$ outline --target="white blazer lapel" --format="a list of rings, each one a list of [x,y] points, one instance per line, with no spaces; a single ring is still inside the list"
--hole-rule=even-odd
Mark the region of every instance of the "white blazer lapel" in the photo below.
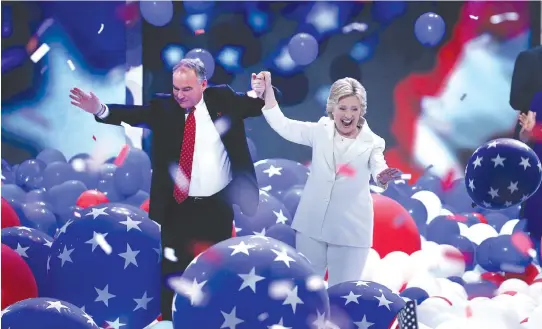
[[[344,156],[345,164],[352,162],[357,157],[364,153],[368,150],[372,148],[373,144],[373,139],[372,132],[365,121],[363,125],[363,126],[361,131],[357,137],[355,142],[349,147]]]
[[[331,171],[335,172],[334,149],[334,133],[335,131],[334,122],[331,120],[325,123],[325,138],[323,150],[324,152],[324,157]]]

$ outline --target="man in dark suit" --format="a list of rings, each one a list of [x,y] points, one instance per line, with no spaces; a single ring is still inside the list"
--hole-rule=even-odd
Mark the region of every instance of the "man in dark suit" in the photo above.
[[[534,116],[530,107],[532,101],[535,94],[542,91],[542,45],[534,48],[527,50],[521,52],[516,59],[511,83],[510,102],[511,107],[515,110],[528,115],[529,118],[534,120]],[[520,128],[519,121],[515,133],[516,137],[519,137]]]
[[[227,85],[208,87],[204,65],[199,59],[183,59],[173,70],[173,94],[159,94],[146,106],[102,104],[93,93],[88,94],[77,88],[71,89],[72,104],[94,115],[98,122],[119,125],[124,122],[134,126],[144,126],[153,130],[152,147],[152,163],[153,173],[151,185],[149,217],[161,224],[162,251],[162,274],[164,280],[185,270],[194,257],[194,244],[213,244],[231,238],[233,215],[232,204],[236,204],[248,215],[255,214],[259,200],[259,192],[253,165],[247,144],[243,119],[261,115],[264,102],[262,98],[265,87],[260,77],[252,75],[252,90],[245,94],[235,92]],[[172,320],[173,290],[164,285],[161,294],[162,320]]]
[[[536,104],[537,100],[539,101],[542,90],[542,45],[522,52],[518,56],[515,63],[511,85],[510,104],[515,110],[520,112],[520,118],[516,127],[515,137],[531,144],[531,146],[540,156],[541,140],[533,141],[533,128],[538,129],[540,128],[535,128],[536,120],[535,112],[540,112],[540,104]],[[540,251],[540,246],[542,235],[542,224],[540,223],[539,216],[540,203],[542,199],[542,190],[540,190],[523,203],[520,216],[526,219],[526,223],[525,230],[530,236],[536,248]],[[539,118],[542,113],[538,113]]]

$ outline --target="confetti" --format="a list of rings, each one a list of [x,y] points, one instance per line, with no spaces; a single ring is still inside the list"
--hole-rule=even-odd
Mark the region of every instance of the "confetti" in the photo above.
[[[404,224],[408,217],[404,214],[402,214],[394,218],[393,223],[392,223],[395,228],[402,226]]]
[[[338,174],[349,177],[351,177],[355,176],[356,172],[355,169],[345,164],[343,165],[339,165],[339,167],[337,173]]]
[[[443,191],[447,191],[451,189],[453,187],[454,177],[454,171],[452,170],[450,170],[446,175],[442,181],[441,179],[441,187]]]
[[[96,140],[96,138],[93,134],[92,138],[95,142]]]
[[[214,244],[207,242],[203,241],[199,241],[194,243],[193,243],[191,247],[191,251],[194,256],[198,256],[200,255],[206,260],[212,262],[219,262],[221,257],[218,253],[211,249],[209,249]]]
[[[181,190],[185,190],[185,189],[189,188],[189,181],[186,175],[179,168],[178,164],[171,164],[169,170],[170,168],[170,175],[172,179],[174,182],[175,186]]]
[[[521,232],[517,232],[511,235],[511,242],[514,247],[520,252],[525,255],[529,255],[533,249],[533,244],[531,240],[525,233]]]
[[[166,247],[163,252],[164,254],[164,258],[172,262],[177,262],[178,260],[178,259],[175,254],[175,252],[172,248]]]
[[[466,98],[467,94],[466,93],[462,95],[460,99],[462,101]]]
[[[401,174],[401,177],[399,177],[403,180],[408,180],[412,179],[412,175],[410,174]]]
[[[468,318],[472,317],[472,309],[469,304],[466,308],[466,317]]]
[[[105,235],[97,233],[96,234],[95,241],[100,247],[107,255],[111,254],[112,250],[112,248],[105,239]]]
[[[478,20],[479,16],[469,15],[469,19],[470,18],[474,20]]]
[[[467,222],[467,217],[462,215],[456,214],[452,215],[448,215],[447,218],[447,219],[454,220],[460,222]]]
[[[125,161],[130,149],[129,148],[129,144],[128,146],[127,144],[123,146],[121,150],[117,156],[114,161],[114,164],[117,166],[121,166],[124,162]]]
[[[72,61],[73,60],[67,60],[67,63],[71,70],[74,71],[75,69],[75,67]]]
[[[205,33],[205,30],[203,29],[198,29],[194,32],[196,36],[197,35],[200,35]]]
[[[453,250],[445,250],[443,254],[444,258],[445,258],[452,261],[465,261],[465,256],[463,253]]]
[[[98,32],[98,34],[102,34],[100,33],[102,32],[104,28],[104,24],[102,23]]]
[[[39,62],[45,55],[49,52],[50,48],[46,43],[44,43],[37,48],[30,56],[31,61],[35,63]]]

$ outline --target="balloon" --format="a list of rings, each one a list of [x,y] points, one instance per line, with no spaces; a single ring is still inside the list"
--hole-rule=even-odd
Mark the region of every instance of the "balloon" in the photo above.
[[[374,213],[374,224],[373,247],[383,259],[388,253],[395,251],[402,251],[409,255],[421,249],[421,242],[419,233],[417,229],[416,224],[406,209],[405,209],[397,202],[385,196],[372,193]],[[389,238],[393,235],[393,239]]]
[[[2,197],[1,202],[1,217],[0,215],[1,223],[1,227],[2,229],[15,226],[20,226],[20,221],[19,217],[11,205]]]
[[[206,72],[206,80],[210,80],[214,73],[215,67],[215,62],[213,56],[206,50],[198,48],[189,51],[185,56],[185,58],[193,59],[197,58],[201,60],[203,62]]]
[[[442,39],[445,33],[446,29],[446,25],[444,21],[441,16],[433,12],[429,12],[422,15],[416,20],[414,30],[416,36],[418,40],[422,45],[427,46],[434,46],[438,44]]]
[[[288,49],[290,56],[296,64],[301,65],[307,65],[311,63],[316,59],[318,55],[319,47],[318,43],[314,37],[306,33],[298,33],[292,37],[288,45]]]
[[[58,185],[57,185],[48,190],[48,196],[47,198],[51,204],[55,213],[63,213],[70,207],[76,205],[76,202],[80,195],[88,189],[82,182],[74,180],[70,180]]]
[[[5,244],[2,244],[1,255],[1,297],[1,308],[3,309],[19,301],[29,298],[33,298],[38,296],[38,290],[36,282],[30,268],[19,254]]]
[[[249,150],[250,155],[253,162],[256,162],[258,159],[257,151],[255,143],[249,138],[247,136],[247,143]]]
[[[29,267],[32,272],[36,282],[40,296],[46,296],[48,291],[47,278],[48,269],[47,264],[51,246],[53,241],[52,237],[40,231],[34,229],[23,227],[9,227],[11,228],[2,229],[1,234],[2,243],[8,246],[20,255]]]
[[[308,179],[309,169],[301,164],[295,161],[279,158],[260,160],[254,164],[258,185],[261,189],[279,199],[282,199],[283,195],[291,188],[296,185],[304,185]]]
[[[116,190],[123,196],[128,197],[134,195],[142,187],[143,179],[143,174],[141,170],[137,164],[129,162],[125,162],[117,168],[114,175],[114,182]]]
[[[69,180],[73,180],[77,179],[76,174],[71,165],[65,162],[53,162],[47,165],[43,172],[43,188],[49,189],[57,185],[59,185]]]
[[[108,203],[109,201],[106,195],[103,193],[99,191],[95,190],[87,190],[80,194],[78,198],[77,199],[76,204],[78,207],[85,208],[93,207],[104,203]]]
[[[8,312],[3,313],[2,318],[2,324],[8,328],[33,329],[65,328],[76,329],[95,329],[99,327],[93,320],[91,316],[86,313],[79,307],[67,302],[61,300],[50,298],[32,298],[24,300],[10,306]],[[107,323],[105,327],[111,327]],[[114,321],[109,322],[114,324]]]
[[[48,165],[51,163],[56,162],[62,162],[66,163],[67,161],[64,155],[58,150],[49,148],[41,151],[36,157],[36,159],[41,161]]]
[[[474,203],[483,208],[495,210],[507,208],[520,204],[536,192],[542,181],[542,166],[535,152],[525,144],[519,141],[507,138],[501,138],[489,142],[479,147],[473,154],[469,160],[465,172],[465,182],[468,193]]]
[[[44,204],[37,202],[32,203],[24,204],[22,210],[25,216],[21,218],[21,222],[22,226],[36,229],[50,236],[54,236],[58,228],[57,220],[53,212],[49,209],[44,206]]]
[[[275,239],[284,243],[294,248],[296,247],[296,238],[295,240],[296,232],[288,225],[278,223],[272,226],[267,230],[266,235],[267,237]]]
[[[303,185],[295,185],[288,189],[287,191],[282,197],[282,198],[284,205],[292,216],[295,216],[296,211],[299,204],[304,187]]]
[[[17,168],[15,180],[17,184],[21,187],[26,190],[30,190],[35,189],[42,187],[43,183],[43,172],[46,167],[45,163],[39,160],[30,159],[32,160],[27,160],[20,164],[18,168]]]
[[[140,1],[140,11],[144,19],[149,23],[156,26],[165,26],[170,22],[173,17],[173,5],[172,1],[166,1]]]
[[[417,302],[417,304],[421,304],[424,301],[429,297],[428,293],[424,290],[418,287],[409,287],[404,290],[399,294],[401,295],[399,296],[408,298]]]
[[[169,280],[169,284],[177,293],[174,301],[173,318],[174,328],[178,329],[234,327],[241,319],[245,328],[270,328],[284,325],[299,329],[313,328],[312,322],[319,319],[323,325],[329,314],[329,305],[328,296],[322,279],[314,273],[308,261],[289,246],[277,240],[255,236],[234,237],[214,245],[201,254],[197,259],[191,263],[181,276],[173,277]],[[224,319],[230,323],[224,326]],[[194,283],[195,291],[190,288]]]

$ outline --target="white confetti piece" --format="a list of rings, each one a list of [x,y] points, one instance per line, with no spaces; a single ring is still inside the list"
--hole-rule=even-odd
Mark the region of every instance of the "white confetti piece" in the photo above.
[[[30,57],[31,61],[35,63],[39,62],[45,55],[49,52],[50,48],[46,43],[41,44],[36,51],[34,51]]]
[[[75,67],[72,61],[71,60],[67,60],[67,63],[71,70],[74,71],[75,69]]]
[[[178,259],[175,254],[175,252],[172,248],[166,247],[163,252],[164,252],[164,258],[165,258],[172,262],[177,262],[178,260]]]
[[[112,250],[112,248],[105,239],[104,235],[97,233],[95,238],[96,242],[100,247],[107,255],[111,254]]]

